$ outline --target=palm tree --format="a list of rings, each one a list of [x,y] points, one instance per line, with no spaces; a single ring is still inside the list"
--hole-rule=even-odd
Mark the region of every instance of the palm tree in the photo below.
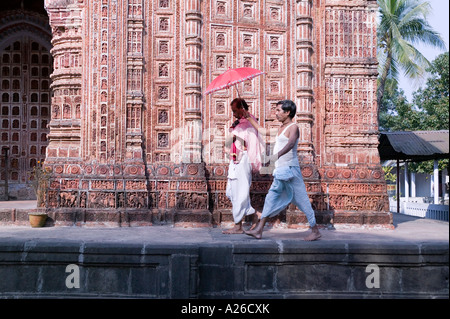
[[[388,77],[398,82],[398,75],[400,70],[403,70],[405,75],[410,78],[419,78],[425,73],[425,69],[432,64],[416,49],[415,45],[421,43],[429,45],[445,50],[445,43],[437,32],[433,30],[427,21],[427,17],[431,10],[430,2],[417,0],[378,0],[380,17],[380,22],[378,28],[378,44],[379,48],[378,52],[379,68],[379,82],[377,96],[378,105],[380,109],[386,83]]]

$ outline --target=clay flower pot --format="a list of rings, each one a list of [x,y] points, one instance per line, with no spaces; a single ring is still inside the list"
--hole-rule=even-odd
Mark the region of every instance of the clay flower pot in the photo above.
[[[48,216],[46,213],[30,213],[28,214],[29,218],[30,226],[35,228],[36,227],[42,227],[44,226]]]

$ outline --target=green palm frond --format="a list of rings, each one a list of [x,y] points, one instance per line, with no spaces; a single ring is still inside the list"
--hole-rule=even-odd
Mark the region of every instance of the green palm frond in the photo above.
[[[431,6],[428,1],[414,0],[378,0],[380,19],[377,32],[378,42],[378,50],[377,54],[379,62],[379,86],[377,100],[380,105],[382,98],[387,77],[397,80],[400,72],[412,79],[421,79],[426,72],[426,70],[431,64],[425,57],[416,47],[419,43],[445,50],[446,48],[445,43],[439,34],[433,30],[427,21],[428,16],[431,12]]]

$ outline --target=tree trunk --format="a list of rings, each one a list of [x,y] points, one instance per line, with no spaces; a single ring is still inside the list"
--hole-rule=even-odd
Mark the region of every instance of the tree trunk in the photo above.
[[[377,93],[377,116],[378,122],[379,124],[380,109],[385,89],[385,86],[387,78],[391,65],[392,58],[392,54],[389,52],[387,57],[386,59],[386,63],[383,69],[380,79],[380,81]]]

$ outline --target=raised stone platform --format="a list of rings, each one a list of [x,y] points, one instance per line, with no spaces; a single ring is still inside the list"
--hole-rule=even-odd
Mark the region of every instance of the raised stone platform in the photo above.
[[[0,226],[29,226],[28,214],[32,212],[45,212],[48,216],[46,223],[46,227],[61,226],[104,227],[127,227],[165,225],[172,225],[178,227],[211,227],[224,226],[233,224],[232,213],[228,210],[217,210],[212,213],[207,210],[200,210],[152,209],[94,209],[36,208],[36,201],[30,200],[22,201],[6,201],[0,202]],[[331,212],[316,211],[316,222],[323,227],[331,228],[335,226],[340,227],[348,226],[393,229],[392,213],[387,212],[341,212],[337,211]],[[285,212],[270,220],[268,224],[280,224],[289,228],[303,228],[308,227],[308,222],[306,217],[302,212],[288,208]]]
[[[322,238],[315,242],[306,242],[302,240],[310,231],[275,228],[266,230],[261,241],[242,235],[224,235],[221,228],[188,228],[165,226],[113,228],[77,227],[54,227],[32,228],[25,226],[1,226],[0,232],[0,297],[7,298],[81,297],[88,298],[271,298],[448,298],[449,223],[413,218],[394,214],[395,229],[339,228],[335,230],[322,229]],[[79,283],[78,287],[68,288],[67,284]]]

